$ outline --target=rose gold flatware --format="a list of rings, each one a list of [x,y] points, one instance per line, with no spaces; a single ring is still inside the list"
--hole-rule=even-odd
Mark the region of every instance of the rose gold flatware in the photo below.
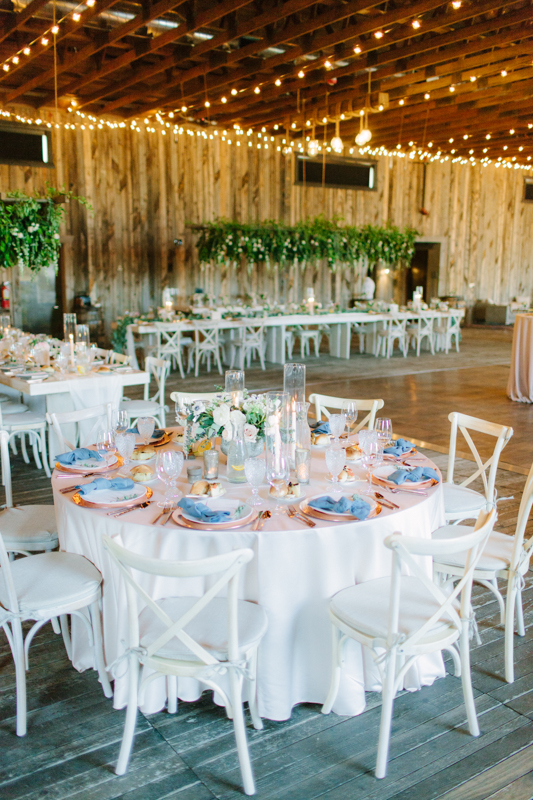
[[[379,500],[382,504],[391,508],[399,509],[400,507],[396,504],[391,501],[384,498],[383,495],[378,492],[374,492],[374,497]]]

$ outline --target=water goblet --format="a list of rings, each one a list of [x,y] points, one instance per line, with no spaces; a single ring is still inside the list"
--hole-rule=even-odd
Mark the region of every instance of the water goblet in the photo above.
[[[120,409],[113,412],[113,428],[117,434],[123,434],[127,431],[129,424],[129,415],[127,411],[121,410]]]
[[[256,506],[261,505],[261,499],[258,493],[258,489],[265,477],[266,469],[266,464],[264,459],[255,457],[250,457],[245,459],[244,466],[246,479],[252,487],[252,496],[250,504],[252,506]]]
[[[380,456],[383,461],[383,450],[391,443],[392,437],[392,421],[388,418],[377,418],[375,422],[375,430],[377,434],[377,439],[380,446]]]
[[[156,460],[156,472],[158,477],[166,486],[166,490],[163,498],[158,501],[157,505],[161,508],[168,508],[173,506],[182,493],[174,485],[180,473],[183,466],[183,454],[181,451],[169,450],[159,451]]]
[[[290,474],[288,459],[283,455],[272,455],[267,464],[266,473],[267,481],[273,489],[280,489],[283,484],[288,482]],[[286,514],[286,509],[277,502],[272,514]]]
[[[355,400],[344,400],[342,406],[342,413],[344,414],[348,428],[348,433],[350,433],[350,430],[353,424],[356,422],[358,414],[357,404]]]
[[[149,441],[153,434],[155,429],[155,421],[153,417],[140,417],[137,421],[137,428],[140,436],[142,437],[144,445],[148,445]]]
[[[335,484],[339,484],[339,475],[346,463],[346,450],[337,445],[338,446],[333,445],[328,447],[325,454],[326,465],[331,477],[331,481]]]
[[[334,438],[338,442],[340,435],[344,430],[346,425],[346,416],[343,414],[330,414],[329,421],[330,431]]]
[[[97,442],[97,451],[105,460],[106,471],[105,472],[104,477],[108,477],[110,465],[110,457],[116,453],[117,449],[115,441],[114,430],[105,430],[98,433]]]
[[[131,458],[135,448],[136,440],[135,434],[129,433],[116,433],[115,440],[119,454],[124,458],[124,466],[127,471],[131,463]],[[123,477],[129,477],[128,471],[126,474],[120,473]]]
[[[362,458],[362,463],[367,471],[367,483],[365,488],[362,493],[366,495],[373,495],[374,492],[372,482],[373,471],[376,466],[380,448],[379,441],[370,439],[365,442]]]

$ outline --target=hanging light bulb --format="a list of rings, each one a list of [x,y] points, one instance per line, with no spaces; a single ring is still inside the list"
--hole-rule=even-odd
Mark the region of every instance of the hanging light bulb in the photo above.
[[[318,140],[315,139],[315,127],[313,123],[312,128],[311,137],[307,144],[307,152],[310,157],[314,157],[318,154],[320,146]]]
[[[338,154],[342,154],[344,147],[343,141],[340,137],[339,132],[339,128],[340,122],[338,117],[335,123],[335,135],[332,139],[330,143],[331,148],[334,152]]]

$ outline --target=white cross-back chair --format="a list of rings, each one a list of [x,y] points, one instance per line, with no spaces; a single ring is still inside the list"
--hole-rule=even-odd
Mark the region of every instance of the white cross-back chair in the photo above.
[[[358,414],[358,419],[355,425],[352,429],[352,433],[357,432],[366,426],[369,430],[373,430],[377,411],[384,407],[384,401],[381,399],[356,399]],[[323,395],[316,393],[312,393],[309,398],[309,402],[315,404],[315,413],[317,421],[324,418],[329,419],[331,413],[328,409],[341,410],[345,401],[352,398],[343,398]],[[359,419],[359,411],[368,412],[362,419]]]
[[[211,358],[213,358],[218,370],[222,375],[222,367],[220,357],[220,349],[219,332],[220,324],[216,322],[209,323],[205,321],[201,322],[194,322],[194,345],[189,349],[188,372],[194,367],[195,377],[198,377],[200,364],[204,359],[207,365],[207,371],[210,372],[211,366]]]
[[[318,327],[312,327],[299,325],[295,327],[294,333],[294,337],[300,339],[300,353],[302,358],[311,354],[311,342],[314,346],[315,357],[319,357],[320,353],[320,346],[323,334]]]
[[[494,593],[500,607],[500,624],[504,625],[505,635],[505,680],[511,684],[514,680],[514,642],[515,620],[518,636],[525,636],[522,596],[524,577],[528,571],[533,550],[533,536],[525,541],[525,530],[530,516],[533,503],[533,465],[527,477],[520,504],[514,536],[495,531],[491,533],[474,573],[474,579]],[[445,579],[456,579],[464,568],[464,553],[458,553],[452,557],[441,556],[434,562],[434,571]],[[451,525],[439,528],[431,534],[433,539],[442,539],[471,533],[472,527],[460,525]],[[505,597],[501,593],[498,586],[498,578],[507,582],[507,591]]]
[[[58,537],[54,505],[34,504],[14,506],[13,499],[9,447],[9,434],[3,429],[0,433],[0,450],[2,470],[2,480],[5,491],[5,507],[0,513],[0,531],[3,535],[5,544],[9,551],[27,555],[33,552],[54,550],[58,544]]]
[[[47,476],[51,477],[48,461],[46,440],[47,422],[45,416],[29,411],[23,411],[19,413],[11,413],[4,417],[5,406],[10,404],[0,404],[0,428],[8,433],[13,452],[17,453],[15,444],[16,438],[20,437],[22,455],[26,464],[30,464],[26,446],[26,436],[28,436],[32,449],[35,462],[38,469],[44,469]]]
[[[446,649],[452,654],[456,675],[461,674],[469,731],[475,737],[479,732],[471,681],[469,641],[472,621],[471,592],[475,567],[494,524],[496,513],[494,509],[488,513],[482,512],[474,529],[469,534],[446,540],[435,540],[410,537],[397,533],[387,538],[384,543],[393,553],[391,576],[372,580],[343,590],[333,597],[330,604],[330,617],[333,627],[333,663],[331,685],[322,712],[326,714],[331,712],[339,688],[344,644],[352,638],[368,649],[382,676],[382,708],[375,776],[382,779],[386,775],[394,699],[406,674],[418,656]],[[456,585],[444,588],[434,583],[416,557],[427,556],[434,558],[455,553],[465,553],[465,568]]]
[[[435,336],[433,327],[434,323],[434,319],[433,315],[419,314],[417,320],[408,324],[406,330],[409,343],[416,347],[416,353],[419,358],[422,341],[425,339],[429,347],[431,354],[435,354]]]
[[[113,351],[109,351],[109,364],[117,364],[125,366],[129,365],[131,361],[131,356],[120,353]]]
[[[359,341],[359,352],[364,354],[365,350],[365,338],[367,335],[367,328],[368,326],[363,323],[351,323],[351,333],[357,334]]]
[[[148,356],[145,360],[145,370],[149,373],[150,377],[155,379],[156,391],[150,398],[150,384],[144,384],[144,396],[143,400],[131,400],[126,398],[120,402],[119,409],[128,412],[130,421],[135,426],[138,417],[143,416],[152,416],[157,422],[160,428],[164,428],[166,424],[166,412],[168,408],[165,404],[165,383],[170,371],[170,361]]]
[[[94,357],[98,360],[103,360],[105,364],[109,363],[110,357],[113,351],[98,347],[94,348],[90,347],[94,354]]]
[[[242,681],[247,680],[250,712],[255,729],[262,729],[262,723],[257,710],[256,688],[257,649],[267,627],[266,614],[260,605],[237,599],[239,571],[254,557],[252,549],[240,549],[201,560],[181,562],[147,558],[124,548],[104,534],[103,543],[124,579],[127,591],[129,635],[129,693],[123,739],[116,770],[120,776],[126,772],[134,736],[137,711],[145,685],[159,675],[167,675],[169,712],[176,712],[176,677],[194,677],[219,694],[233,723],[245,794],[253,794],[255,790],[247,743],[242,701]],[[203,578],[209,587],[202,596],[173,596],[154,601],[137,580],[138,573],[176,579],[176,590],[189,578]],[[229,695],[224,685],[223,676],[229,679]],[[146,677],[143,668],[154,672]],[[225,589],[226,597],[216,596]],[[143,610],[139,614],[139,602]]]
[[[98,431],[104,429],[112,429],[112,419],[113,403],[107,403],[84,409],[65,412],[47,412],[46,419],[56,435],[60,452],[64,452],[67,447],[72,450],[79,446],[83,447],[95,443]],[[63,426],[76,425],[74,442],[69,441],[65,436]],[[80,433],[79,424],[94,420],[92,427],[86,426],[87,432],[83,437]]]
[[[229,348],[230,358],[230,369],[232,369],[236,360],[242,370],[246,363],[249,368],[254,354],[259,358],[262,370],[265,370],[264,350],[265,352],[265,329],[263,324],[259,322],[254,323],[246,322],[240,325],[234,338],[228,339],[225,345]]]
[[[487,505],[495,502],[496,498],[495,480],[500,456],[503,449],[513,434],[513,429],[509,426],[490,422],[457,412],[452,412],[448,417],[451,423],[448,468],[446,481],[443,486],[446,521],[457,521],[477,517],[479,511]],[[458,431],[462,434],[474,458],[477,469],[458,485],[454,483],[455,462]],[[495,438],[494,451],[485,462],[480,456],[471,434],[473,431]],[[467,487],[480,476],[484,487],[483,494]]]
[[[182,336],[182,323],[173,324],[156,322],[155,325],[157,332],[157,355],[159,359],[171,359],[174,364],[178,366],[182,380],[185,376],[183,357],[183,349],[193,347],[193,339],[189,336]]]
[[[447,354],[452,346],[452,341],[455,337],[455,343],[456,351],[459,352],[460,329],[460,325],[462,314],[455,314],[449,311],[448,314],[440,319],[434,329],[436,340],[436,350],[440,351],[444,350]]]
[[[205,402],[210,402],[219,396],[220,392],[211,392],[207,393],[193,392],[188,393],[175,391],[170,394],[170,399],[180,407],[182,407],[196,400],[201,400]]]
[[[406,326],[408,320],[391,318],[383,322],[383,327],[376,332],[374,355],[377,357],[381,355],[385,357],[390,358],[393,354],[395,341],[398,341],[399,349],[406,358],[408,346]]]
[[[72,656],[68,632],[67,615],[75,615],[83,621],[93,650],[94,661],[105,696],[112,697],[112,690],[106,673],[103,651],[100,614],[101,574],[88,559],[80,555],[63,552],[47,552],[10,562],[4,540],[0,533],[0,625],[6,634],[15,663],[17,698],[17,716],[16,731],[18,736],[26,735],[26,688],[25,673],[29,668],[29,648],[35,634],[48,622],[60,616],[68,657]],[[33,620],[34,624],[23,639],[21,621]]]

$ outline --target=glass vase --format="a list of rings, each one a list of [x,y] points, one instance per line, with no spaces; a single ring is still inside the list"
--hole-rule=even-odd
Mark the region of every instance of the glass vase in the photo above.
[[[227,370],[225,373],[225,392],[230,395],[232,405],[239,409],[241,406],[244,398],[245,378],[245,373],[241,370]]]
[[[291,469],[295,469],[295,454],[297,445],[298,409],[302,409],[302,404],[306,404],[305,396],[306,372],[306,368],[304,364],[294,363],[288,363],[284,365],[284,392],[288,394],[289,412],[289,444],[288,455]]]
[[[244,463],[247,456],[244,440],[244,426],[242,422],[232,423],[232,438],[229,447],[227,458],[227,478],[230,483],[239,484],[246,483],[246,478],[244,468]]]

